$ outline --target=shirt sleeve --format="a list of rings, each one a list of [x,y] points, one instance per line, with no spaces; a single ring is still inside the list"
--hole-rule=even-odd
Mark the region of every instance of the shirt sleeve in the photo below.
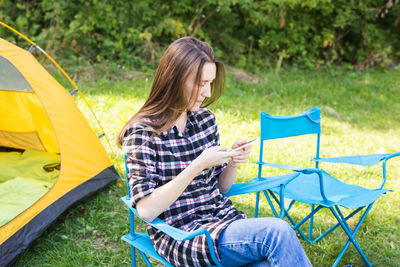
[[[214,140],[215,146],[219,146],[220,145],[220,141],[218,127],[215,116],[215,115],[210,111],[209,110],[211,118],[210,123],[212,124],[211,127],[214,127],[215,131],[214,132]],[[217,166],[214,169],[214,173],[212,174],[216,177],[218,177],[226,167],[227,165],[225,162],[224,164]]]
[[[126,156],[126,160],[128,171],[129,190],[131,199],[132,206],[134,207],[140,199],[152,193],[156,187],[159,177],[156,171],[156,155],[155,146],[151,140],[151,132],[144,129],[144,126],[138,125],[127,129],[123,143],[123,151]]]

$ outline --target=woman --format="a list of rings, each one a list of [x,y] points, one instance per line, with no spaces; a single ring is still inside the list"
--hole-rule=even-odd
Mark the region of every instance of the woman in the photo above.
[[[192,37],[184,37],[171,44],[163,56],[157,70],[149,97],[141,109],[126,123],[119,136],[119,141],[127,157],[128,175],[132,203],[142,218],[149,222],[158,217],[170,225],[186,231],[192,231],[201,227],[207,229],[211,235],[215,249],[221,262],[225,266],[255,265],[266,266],[311,266],[294,232],[285,221],[273,218],[246,219],[245,214],[235,209],[230,200],[221,194],[228,191],[236,178],[238,164],[247,162],[250,152],[250,146],[234,152],[220,146],[218,129],[213,113],[205,107],[218,99],[225,84],[225,66],[215,58],[212,48],[206,43]],[[214,264],[209,252],[204,234],[188,241],[177,241],[154,228],[147,226],[150,237],[157,252],[170,263],[176,266],[205,266]],[[245,144],[246,140],[240,140],[232,144],[233,149]]]

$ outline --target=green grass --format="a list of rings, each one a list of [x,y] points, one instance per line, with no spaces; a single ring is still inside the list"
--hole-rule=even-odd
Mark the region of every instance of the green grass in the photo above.
[[[227,90],[218,103],[211,107],[216,115],[219,126],[222,144],[229,147],[237,138],[250,138],[259,135],[259,112],[263,111],[272,114],[288,115],[295,114],[316,106],[321,106],[322,119],[321,156],[336,156],[358,154],[393,152],[400,150],[400,82],[398,70],[380,70],[362,73],[346,72],[340,70],[307,72],[292,70],[277,76],[266,72],[267,84],[249,84],[228,79]],[[130,250],[128,245],[119,240],[128,230],[127,210],[119,198],[127,193],[124,182],[117,181],[97,194],[82,201],[64,213],[25,252],[15,266],[128,266],[130,262]],[[400,266],[400,256],[398,250],[400,243],[400,158],[389,161],[386,187],[394,190],[378,200],[357,235],[359,243],[374,266]],[[121,151],[114,144],[114,139],[123,125],[143,104],[150,86],[151,74],[142,74],[130,79],[119,79],[99,78],[94,81],[77,81],[95,111],[112,143],[121,164],[123,159]],[[314,156],[315,138],[297,137],[286,141],[278,140],[266,144],[265,159],[269,161],[304,166],[312,166],[308,159]],[[314,266],[330,266],[348,238],[338,229],[321,241],[311,245],[301,241]],[[330,166],[324,163],[323,167],[337,177],[347,182],[373,188],[379,186],[381,179],[381,166],[371,167],[353,167],[349,165]],[[254,207],[254,195],[232,197],[236,207],[252,216]],[[351,244],[340,265],[364,266],[363,261]],[[243,182],[256,175],[256,164],[240,165],[238,182]],[[321,231],[334,224],[334,219],[326,212],[321,212],[316,221],[316,231]],[[96,130],[97,127],[80,97],[76,97],[77,102]],[[302,206],[294,206],[293,216],[298,219],[308,210]],[[271,212],[264,200],[260,210],[262,216],[272,216]],[[264,175],[274,175],[283,172],[265,168]],[[256,145],[253,150],[250,161],[257,159],[259,151]],[[144,230],[144,223],[138,222],[135,227],[140,231]],[[145,266],[141,260],[139,266]]]

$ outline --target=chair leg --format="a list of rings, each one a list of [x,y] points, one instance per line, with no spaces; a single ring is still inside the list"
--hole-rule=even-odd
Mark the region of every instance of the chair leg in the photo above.
[[[337,220],[338,221],[349,238],[347,242],[342,250],[338,256],[333,266],[337,266],[340,260],[349,246],[350,242],[354,245],[357,250],[362,257],[364,261],[367,266],[372,266],[372,265],[367,258],[365,254],[361,248],[355,237],[355,235],[359,229],[366,217],[373,204],[372,202],[367,208],[359,222],[354,230],[355,231],[352,231],[346,221],[343,222],[343,216],[340,210],[336,205],[335,209],[331,207],[329,208]],[[337,212],[335,210],[336,208]]]
[[[313,243],[317,242],[330,233],[338,227],[340,226],[340,223],[337,223],[325,232],[318,237],[313,240],[312,243]],[[346,217],[345,218],[344,220],[346,221],[352,217],[356,214],[361,210],[364,208],[358,208],[358,209],[354,211]]]
[[[315,207],[314,203],[312,206],[311,204],[311,214],[313,214],[310,218],[309,231],[309,239],[312,240],[313,224],[314,215],[313,213]]]
[[[298,223],[296,224],[292,218],[288,215],[287,216],[290,220],[292,222],[293,226],[292,228],[295,230],[297,230],[304,240],[310,243],[314,243],[315,241],[306,237],[306,236],[300,228],[301,226],[302,225],[312,217],[313,217],[315,213],[316,213],[321,209],[324,207],[320,206],[316,207],[318,208],[313,209],[311,213],[309,214]]]
[[[285,204],[284,191],[284,186],[280,186],[280,199],[279,203],[280,209],[280,213],[279,217],[280,219],[284,219],[286,210]]]
[[[255,213],[254,217],[257,218],[258,216],[259,202],[260,192],[256,192],[256,200],[255,209]]]
[[[295,200],[292,200],[288,208],[287,209],[283,206],[284,211],[283,216],[279,216],[278,215],[276,210],[269,196],[265,190],[264,194],[267,199],[270,206],[273,212],[275,217],[278,217],[282,219],[285,217],[287,217],[293,226],[291,227],[300,234],[303,239],[310,243],[312,243],[312,241],[306,237],[306,236],[303,232],[299,227],[306,221],[310,218],[310,214],[299,223],[296,224],[296,223],[293,219],[289,214],[288,212],[295,202]],[[279,200],[275,194],[272,191],[268,190],[268,191],[277,204],[282,208],[282,204],[280,203],[284,200]],[[318,207],[314,212],[315,214],[322,207]],[[282,215],[282,211],[281,210],[281,215]]]
[[[275,217],[279,217],[277,212],[268,194],[268,193],[269,192],[275,199],[275,200],[278,204],[279,205],[280,205],[279,201],[276,199],[272,192],[268,190],[269,191],[263,191],[264,194],[268,202],[273,213]]]
[[[132,267],[136,267],[136,258],[135,251],[135,247],[131,245],[131,265]]]
[[[276,215],[278,214],[275,208],[269,195],[271,195],[271,196],[280,207],[282,207],[282,203],[284,203],[284,201],[281,203],[282,200],[279,200],[275,194],[270,190],[266,191],[263,191],[264,194],[273,212],[275,217],[279,217],[282,219],[286,216],[288,216],[288,213],[291,208],[296,201],[295,200],[291,200],[290,203],[286,209],[285,205],[286,207],[286,204],[283,205],[284,211],[284,215],[283,217]],[[280,212],[282,216],[282,208],[280,211]],[[282,197],[280,198],[284,200],[284,198]]]
[[[144,253],[139,250],[138,250],[143,259],[146,264],[146,266],[151,267],[152,267],[152,265],[147,257]]]
[[[285,207],[283,217],[287,217],[292,224],[292,228],[300,234],[303,239],[309,243],[313,243],[317,242],[330,233],[339,226],[342,224],[339,222],[324,233],[319,236],[313,240],[312,238],[313,228],[313,219],[315,214],[323,207],[319,206],[315,209],[315,205],[311,205],[311,211],[309,215],[304,218],[297,224],[289,214],[288,211],[292,206],[295,201],[293,199],[292,201],[287,209]],[[344,218],[340,211],[341,210],[337,210],[343,219],[341,220],[349,230],[350,228],[347,224],[347,220],[352,217],[364,208],[359,208],[350,214]],[[271,199],[266,191],[263,192],[273,212],[275,217],[279,217],[277,211],[272,203]],[[306,235],[300,228],[307,220],[310,220],[309,230],[308,237]],[[277,204],[282,207],[281,202],[274,194],[274,193],[269,190],[268,191],[274,199]],[[359,227],[353,232],[354,236]],[[348,245],[346,245],[346,249],[344,251],[347,249]],[[340,259],[343,255],[339,257],[339,261]],[[361,222],[365,219],[361,219],[363,220],[359,222]]]
[[[130,209],[129,212],[129,221],[130,233],[131,235],[135,233],[134,226],[134,216],[132,211]],[[132,267],[136,267],[136,260],[135,247],[131,245],[131,263]]]

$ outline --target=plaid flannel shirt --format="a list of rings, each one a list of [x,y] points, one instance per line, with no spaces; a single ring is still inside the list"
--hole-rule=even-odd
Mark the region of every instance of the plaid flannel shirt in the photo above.
[[[198,112],[188,112],[188,118],[185,133],[181,134],[175,126],[158,135],[154,135],[142,124],[132,125],[126,132],[122,148],[127,156],[128,176],[132,203],[133,207],[141,199],[152,192],[156,188],[165,184],[176,176],[182,171],[207,148],[219,145],[219,134],[214,115],[211,111],[202,107]],[[187,231],[192,231],[202,227],[209,231],[214,243],[214,248],[218,256],[218,238],[222,231],[233,221],[246,218],[245,214],[235,209],[231,201],[220,193],[218,186],[218,176],[225,168],[226,164],[204,170],[196,176],[181,195],[166,211],[159,215],[160,219],[172,226]],[[205,234],[186,241],[177,241],[157,229],[147,225],[147,230],[157,252],[171,264],[177,266],[205,266],[214,264],[208,249]]]

